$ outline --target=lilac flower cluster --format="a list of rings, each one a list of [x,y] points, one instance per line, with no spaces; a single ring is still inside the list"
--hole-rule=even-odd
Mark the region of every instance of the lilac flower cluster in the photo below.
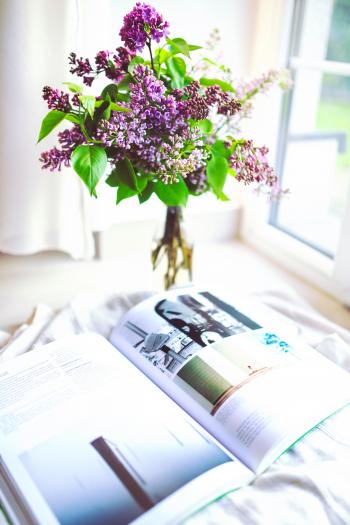
[[[266,146],[256,147],[251,140],[242,140],[237,144],[233,153],[230,158],[230,164],[236,173],[236,180],[241,181],[247,185],[255,183],[257,191],[267,191],[269,197],[274,198],[280,196],[281,191],[278,184],[278,179],[274,172],[273,168],[269,164],[267,159],[268,149]]]
[[[189,173],[186,179],[186,183],[189,189],[192,193],[196,195],[200,195],[204,193],[208,190],[208,183],[205,166],[201,166],[195,172]]]
[[[119,33],[122,40],[127,48],[134,51],[142,51],[146,44],[151,39],[159,42],[162,37],[167,36],[169,32],[168,30],[169,24],[167,21],[163,21],[163,17],[151,6],[144,3],[142,5],[139,1],[132,10],[124,17],[123,21],[124,23]]]
[[[90,87],[93,81],[95,77],[90,74],[93,72],[93,69],[88,58],[84,59],[83,57],[78,58],[75,52],[70,53],[68,60],[71,66],[70,71],[71,73],[83,78],[83,83]]]
[[[198,138],[198,132],[190,130],[186,117],[185,102],[177,100],[172,94],[165,95],[166,89],[164,83],[156,78],[148,68],[138,64],[134,71],[134,76],[137,82],[130,86],[131,93],[129,107],[130,111],[126,113],[114,112],[109,120],[102,122],[97,132],[97,137],[105,146],[109,147],[115,159],[122,158],[126,154],[136,167],[147,172],[153,172],[166,182],[171,182],[176,179],[178,173],[186,176],[188,172],[195,171],[204,162],[205,154],[201,143],[189,154],[182,154],[186,144],[195,142]]]
[[[292,85],[292,81],[289,72],[286,70],[269,70],[269,71],[254,79],[248,80],[250,81],[236,79],[235,81],[231,79],[232,83],[235,87],[236,96],[240,100],[242,107],[242,118],[250,118],[252,113],[253,107],[252,98],[259,93],[264,94],[276,84],[282,89],[285,90],[290,89]]]
[[[91,86],[95,78],[99,73],[104,72],[106,77],[117,83],[121,80],[127,71],[128,66],[137,51],[142,51],[147,42],[153,39],[159,42],[161,38],[165,36],[169,33],[168,29],[169,25],[167,21],[163,21],[163,17],[151,6],[146,4],[142,4],[138,2],[131,12],[124,17],[124,24],[120,32],[120,35],[126,47],[119,46],[114,54],[108,51],[102,51],[98,52],[95,58],[95,70],[88,58],[77,57],[76,53],[69,54],[69,62],[71,66],[70,72],[83,79],[84,84]]]
[[[78,125],[74,125],[73,127],[58,133],[58,140],[61,146],[61,150],[55,147],[48,151],[41,154],[40,160],[43,169],[50,169],[50,171],[61,171],[62,165],[69,168],[71,155],[74,149],[85,141],[84,137],[82,134]]]
[[[194,131],[186,133],[186,140],[179,136],[171,137],[170,144],[165,145],[164,153],[166,154],[156,173],[159,178],[166,184],[176,182],[180,173],[185,180],[187,185],[189,176],[194,183],[197,173],[205,168],[206,161],[209,155],[203,147],[203,144]],[[182,153],[186,144],[191,142],[195,142],[196,146],[189,154],[183,155]]]
[[[95,59],[96,69],[96,73],[105,72],[106,77],[118,83],[125,75],[127,71],[128,66],[130,62],[135,55],[134,51],[130,51],[124,47],[121,46],[116,49],[116,53],[112,55],[109,51],[101,51],[96,55]]]
[[[56,109],[65,112],[69,112],[71,108],[69,100],[69,95],[60,90],[54,89],[46,85],[43,89],[43,98],[47,103],[49,109]]]
[[[267,72],[256,78],[248,81],[236,81],[235,86],[237,97],[241,100],[246,98],[250,98],[258,92],[261,93],[266,93],[273,85],[277,83],[284,89],[291,87],[291,80],[289,74],[286,70],[272,70],[272,69]]]
[[[237,99],[231,97],[227,92],[225,92],[217,85],[210,86],[201,92],[201,87],[198,81],[192,81],[189,85],[184,88],[184,94],[188,96],[185,105],[188,116],[196,120],[201,120],[208,117],[211,107],[217,105],[217,113],[222,115],[231,116],[238,112],[242,106]]]
[[[231,152],[230,165],[235,171],[238,181],[256,186],[258,191],[266,190],[271,197],[277,197],[283,192],[277,182],[277,178],[267,160],[267,148],[254,146],[252,141],[231,138],[237,134],[239,121],[249,116],[252,105],[251,100],[256,93],[264,92],[275,83],[282,82],[279,72],[272,71],[251,82],[234,83],[229,77],[232,73],[226,68],[219,66],[225,77],[225,82],[234,85],[233,89],[218,81],[219,85],[204,86],[194,80],[182,89],[169,88],[176,79],[173,71],[159,60],[152,59],[151,40],[159,41],[168,34],[169,25],[155,9],[147,4],[138,2],[129,14],[125,15],[120,35],[124,45],[111,52],[104,50],[98,52],[93,61],[71,53],[69,57],[70,71],[82,79],[85,85],[90,86],[98,75],[102,74],[116,84],[118,91],[117,103],[111,103],[111,98],[103,94],[95,98],[96,104],[93,119],[90,112],[81,111],[80,94],[69,95],[46,86],[43,91],[43,97],[50,109],[57,109],[71,114],[73,122],[80,123],[58,134],[59,146],[41,154],[42,167],[53,171],[68,167],[74,149],[81,144],[91,144],[104,148],[111,165],[127,157],[142,177],[157,179],[166,184],[173,183],[183,177],[191,193],[199,195],[214,188],[206,176],[206,166],[213,151],[213,143],[226,138]],[[150,61],[136,65],[134,60],[132,74],[127,76],[120,91],[118,85],[128,72],[129,65],[138,52],[143,50],[146,45],[149,49]],[[184,83],[188,76],[192,77],[195,67],[190,70],[181,72]],[[201,126],[195,122],[210,118],[209,126]],[[214,31],[211,48],[218,39],[218,32]],[[108,94],[115,100],[111,89]],[[207,64],[216,65],[208,59]],[[128,110],[122,111],[121,104]]]
[[[82,78],[85,85],[91,86],[96,76],[102,72],[111,80],[117,83],[125,76],[129,64],[136,53],[125,48],[125,47],[119,46],[114,54],[109,51],[103,50],[98,52],[95,58],[95,70],[92,66],[88,58],[78,58],[74,52],[69,55],[69,62],[72,66],[70,72]]]

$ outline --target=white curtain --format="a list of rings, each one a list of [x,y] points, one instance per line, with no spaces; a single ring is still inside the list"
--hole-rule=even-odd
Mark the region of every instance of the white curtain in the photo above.
[[[1,88],[0,109],[0,251],[13,254],[25,254],[54,249],[67,252],[75,258],[88,258],[93,255],[94,247],[92,234],[93,226],[89,197],[81,182],[71,169],[64,169],[59,173],[52,173],[42,169],[38,159],[41,152],[49,149],[55,144],[55,137],[49,138],[36,145],[41,120],[48,110],[41,98],[41,90],[44,85],[63,88],[62,83],[70,77],[67,57],[72,50],[82,53],[82,39],[92,40],[91,35],[95,37],[91,43],[95,51],[97,34],[92,31],[89,38],[84,30],[84,14],[78,2],[71,0],[0,0],[0,84]],[[96,23],[96,11],[103,6],[98,2],[84,2],[91,18]]]

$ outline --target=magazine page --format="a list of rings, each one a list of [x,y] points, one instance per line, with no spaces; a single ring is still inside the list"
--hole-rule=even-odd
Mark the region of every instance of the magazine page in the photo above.
[[[299,341],[287,342],[274,330],[264,328],[250,316],[207,291],[197,291],[193,289],[179,289],[152,297],[132,309],[121,321],[112,333],[111,342],[141,369],[204,427],[255,472],[259,472],[268,466],[273,460],[302,435],[335,411],[350,401],[350,383],[348,374],[306,345]]]
[[[6,472],[13,489],[23,502],[23,513],[28,517],[26,522],[44,525],[125,525],[129,523],[150,524],[172,523],[216,497],[247,483],[253,478],[253,473],[240,463],[127,360],[99,335],[84,334],[50,344],[0,365],[0,475]]]

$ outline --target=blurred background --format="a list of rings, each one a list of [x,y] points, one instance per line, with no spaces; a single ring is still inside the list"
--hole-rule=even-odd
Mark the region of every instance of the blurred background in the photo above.
[[[277,89],[257,99],[253,116],[244,129],[260,145],[266,144],[270,150],[270,159],[284,187],[290,188],[290,197],[272,204],[233,185],[227,192],[231,199],[228,203],[218,202],[212,195],[190,200],[186,220],[195,244],[195,278],[199,282],[227,287],[241,291],[282,286],[287,283],[327,316],[350,328],[349,314],[344,305],[350,305],[350,145],[350,0],[176,0],[152,0],[152,4],[170,23],[171,37],[184,37],[192,44],[204,45],[214,27],[220,30],[221,61],[229,67],[237,78],[255,77],[271,68],[290,68],[294,84],[293,89],[284,95]],[[100,185],[97,200],[91,198],[70,168],[56,174],[42,171],[38,159],[41,152],[53,146],[55,138],[36,144],[41,121],[48,108],[41,98],[42,86],[47,85],[63,89],[62,81],[74,80],[69,72],[68,55],[72,50],[79,56],[94,57],[98,50],[116,48],[120,43],[119,32],[124,14],[131,10],[135,2],[127,0],[0,0],[0,66],[1,86],[0,110],[0,272],[0,328],[21,321],[37,301],[45,301],[55,307],[62,306],[73,295],[88,286],[125,290],[153,287],[149,259],[151,241],[158,222],[163,221],[164,209],[155,199],[141,206],[136,202],[124,202],[116,207],[114,193]]]

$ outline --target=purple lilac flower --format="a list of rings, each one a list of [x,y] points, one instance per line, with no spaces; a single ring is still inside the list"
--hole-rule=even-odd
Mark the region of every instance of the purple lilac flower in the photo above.
[[[72,66],[70,70],[71,73],[83,78],[83,83],[90,87],[93,81],[94,77],[90,75],[93,71],[89,59],[84,59],[83,57],[77,58],[76,54],[72,52],[69,56],[69,62]]]
[[[156,78],[148,68],[138,65],[134,71],[134,76],[137,82],[130,86],[129,113],[113,112],[109,121],[105,121],[100,124],[96,137],[107,146],[115,159],[122,158],[126,154],[137,168],[149,172],[153,172],[165,182],[170,182],[176,179],[179,173],[185,176],[202,165],[205,154],[199,139],[198,132],[190,130],[184,101],[179,101],[172,95],[165,95],[166,89],[164,83]],[[185,145],[190,142],[194,143],[197,147],[189,154],[184,153]]]
[[[116,56],[111,56],[111,53],[108,51],[101,51],[97,53],[95,59],[96,69],[96,73],[104,72],[107,78],[116,82],[118,82],[122,79],[125,74],[125,72],[121,70],[120,66],[119,61]]]
[[[108,62],[110,55],[109,51],[99,51],[96,56],[95,59],[95,63],[97,67],[98,70],[102,71],[108,67]]]
[[[241,102],[236,99],[229,99],[229,100],[218,104],[218,114],[224,115],[227,116],[231,116],[237,113],[241,108]]]
[[[266,192],[271,198],[286,192],[279,187],[277,178],[272,167],[268,164],[267,155],[269,150],[265,146],[261,147],[254,146],[252,140],[246,140],[237,144],[234,152],[229,159],[231,167],[236,171],[236,179],[247,185],[255,183],[258,192]]]
[[[242,118],[247,118],[251,117],[253,107],[252,98],[256,95],[260,93],[264,94],[276,84],[278,84],[280,88],[286,90],[291,88],[292,84],[289,71],[285,70],[269,70],[269,71],[254,79],[249,80],[249,81],[237,79],[231,81],[235,88],[236,95],[242,105]]]
[[[195,80],[194,79],[191,83],[184,87],[183,91],[184,95],[188,96],[189,98],[197,96],[199,91],[201,87],[199,82]]]
[[[216,85],[207,87],[201,94],[201,85],[196,81],[192,81],[189,85],[184,88],[183,92],[187,97],[185,105],[189,116],[195,120],[201,120],[208,117],[211,107],[217,105],[217,112],[222,115],[232,116],[241,109],[241,103],[236,99],[231,97],[228,93],[223,91],[219,86]]]
[[[202,143],[198,140],[195,139],[197,138],[194,134],[193,138],[198,147],[194,148],[189,155],[181,156],[181,150],[184,144],[183,140],[179,137],[173,141],[173,145],[169,147],[168,157],[163,159],[162,163],[157,170],[157,174],[163,182],[168,183],[175,182],[178,178],[178,174],[181,174],[185,179],[186,184],[188,177],[204,168],[206,159],[208,158],[207,152],[201,147]]]
[[[240,99],[250,98],[254,95],[258,93],[265,93],[271,88],[273,84],[278,83],[283,89],[287,89],[291,87],[291,80],[289,74],[286,70],[269,70],[269,71],[254,79],[248,81],[240,80],[242,81],[237,80],[235,83],[235,88],[237,96]]]
[[[62,165],[69,168],[71,155],[74,149],[85,140],[78,125],[74,125],[73,127],[58,133],[58,140],[61,146],[61,149],[54,147],[50,150],[41,154],[40,160],[43,164],[41,169],[50,169],[50,171],[61,171]]]
[[[196,195],[200,195],[204,193],[208,190],[208,183],[207,179],[205,166],[203,166],[198,169],[188,174],[185,181],[187,186],[191,192]]]
[[[133,51],[142,51],[147,42],[151,39],[154,39],[158,43],[162,37],[167,36],[169,32],[168,30],[169,24],[167,21],[163,21],[163,17],[150,5],[143,3],[137,2],[132,11],[125,16],[123,21],[124,23],[119,33],[122,40],[127,48]]]
[[[115,53],[104,50],[98,52],[95,57],[95,68],[94,70],[88,58],[78,58],[74,52],[69,55],[69,63],[74,67],[71,67],[70,72],[82,78],[85,85],[91,86],[94,80],[99,73],[104,73],[107,78],[117,83],[121,81],[127,71],[129,63],[135,55],[135,52],[129,50],[121,46],[116,49]]]
[[[54,89],[46,85],[43,89],[43,98],[47,103],[49,109],[56,109],[65,112],[69,112],[70,108],[69,95],[60,90]]]
[[[205,95],[206,100],[209,105],[214,105],[214,104],[222,102],[225,97],[225,94],[218,85],[214,85],[206,88]]]
[[[116,49],[116,55],[114,55],[114,60],[119,63],[118,64],[121,70],[127,72],[127,69],[130,62],[135,56],[136,55],[135,51],[130,50],[122,46],[121,46]]]
[[[76,107],[79,107],[80,106],[79,95],[76,93],[75,93],[72,98],[72,105]]]
[[[70,155],[68,155],[66,151],[60,150],[56,147],[54,147],[50,150],[42,153],[39,160],[43,163],[42,169],[50,169],[50,171],[61,171],[62,165],[69,167],[70,165]]]
[[[135,53],[121,46],[116,49],[116,53],[113,55],[108,51],[102,51],[98,52],[95,58],[96,69],[96,73],[105,72],[106,77],[116,82],[118,82],[124,77],[130,62],[135,55]]]
[[[195,120],[202,120],[207,118],[209,114],[210,107],[207,103],[205,99],[199,95],[194,96],[189,98],[186,105],[187,111],[190,117]]]

